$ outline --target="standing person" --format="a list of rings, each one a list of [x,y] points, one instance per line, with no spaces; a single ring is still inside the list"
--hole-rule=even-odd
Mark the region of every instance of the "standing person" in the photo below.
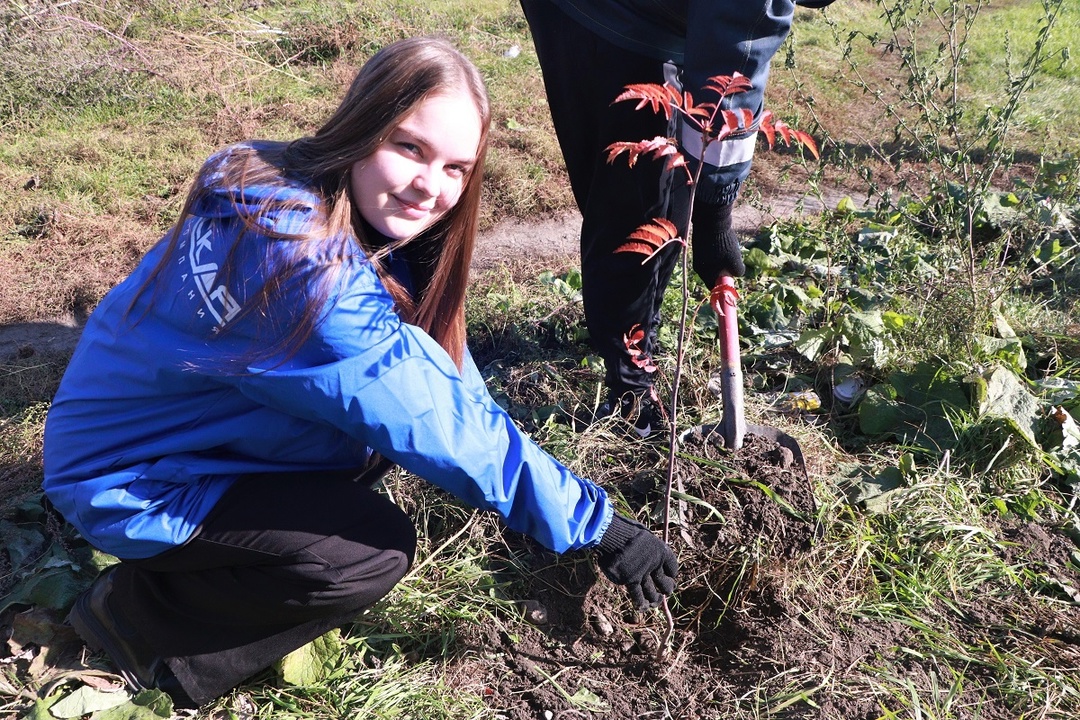
[[[722,275],[742,276],[745,271],[738,238],[732,227],[732,207],[750,170],[770,61],[787,36],[795,9],[794,0],[521,0],[542,70],[552,118],[582,221],[580,240],[584,312],[593,345],[605,361],[608,395],[596,415],[618,413],[632,421],[639,435],[646,436],[664,423],[650,373],[639,354],[629,354],[625,338],[639,327],[645,334],[634,349],[649,357],[655,349],[660,305],[678,254],[669,250],[643,265],[638,254],[614,252],[636,228],[658,217],[670,219],[681,229],[687,228],[689,191],[684,178],[657,162],[607,164],[605,151],[611,143],[644,140],[659,136],[676,138],[689,163],[705,162],[693,208],[693,269],[711,289]],[[736,73],[746,75],[754,89],[727,98],[725,107],[752,111],[754,123],[720,142],[710,144],[703,159],[700,134],[676,118],[634,109],[633,103],[612,103],[628,84],[666,83],[706,100],[701,91],[709,77]],[[806,0],[803,4],[821,8],[833,0]]]
[[[350,620],[389,592],[413,562],[417,535],[407,516],[371,486],[392,462],[485,510],[556,552],[593,547],[605,576],[627,587],[638,608],[653,606],[672,589],[678,563],[667,545],[641,525],[615,513],[603,489],[575,475],[529,440],[491,398],[465,347],[464,292],[476,228],[489,115],[487,94],[475,66],[443,40],[420,38],[391,43],[363,66],[337,110],[314,135],[289,142],[250,141],[212,155],[196,178],[176,225],[93,311],[45,423],[45,492],[53,504],[93,545],[120,558],[77,601],[68,619],[89,645],[105,651],[132,688],[161,688],[183,707],[206,703],[315,637]]]

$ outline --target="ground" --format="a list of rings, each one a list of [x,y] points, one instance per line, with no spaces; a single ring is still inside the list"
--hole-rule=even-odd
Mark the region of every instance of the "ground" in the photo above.
[[[506,543],[529,580],[520,595],[521,621],[465,625],[458,629],[460,685],[477,691],[510,720],[606,717],[655,718],[719,718],[732,716],[732,708],[771,717],[870,719],[883,717],[882,703],[869,688],[849,688],[830,680],[857,666],[905,666],[913,693],[932,697],[936,680],[916,658],[907,665],[901,655],[915,631],[903,622],[855,622],[848,608],[833,606],[827,594],[808,592],[791,567],[805,561],[819,535],[811,483],[821,482],[822,457],[806,457],[811,476],[790,449],[752,433],[741,450],[730,452],[713,436],[693,433],[683,439],[674,479],[676,490],[697,500],[673,502],[671,544],[682,562],[678,588],[670,603],[675,629],[671,646],[662,652],[666,623],[662,611],[639,613],[631,609],[623,589],[598,577],[595,561],[588,557],[555,556],[526,538],[507,531]],[[553,264],[576,262],[576,216],[529,223],[506,222],[481,235],[475,265],[480,270],[500,263]],[[71,349],[82,325],[75,317],[0,328],[0,361]],[[999,528],[1017,553],[1033,557],[1072,586],[1080,587],[1080,575],[1070,563],[1070,543],[1033,523],[1013,523]],[[666,479],[657,474],[607,478],[604,482],[634,508],[656,508]],[[1027,630],[1075,648],[1077,612],[1071,611]],[[989,628],[1012,625],[1006,613],[988,602],[976,625]],[[991,700],[980,708],[981,720],[1003,720],[1015,716],[1006,703]],[[745,207],[735,222],[746,233],[762,220],[760,211]],[[773,206],[774,213],[792,212],[795,198]],[[637,451],[660,455],[660,446],[644,442]]]
[[[739,699],[762,689],[787,667],[827,666],[859,659],[868,647],[895,645],[893,637],[865,637],[839,629],[825,642],[785,583],[784,565],[809,550],[814,534],[814,500],[804,467],[774,441],[750,434],[741,450],[729,453],[716,435],[689,434],[681,443],[685,454],[698,460],[680,459],[676,472],[676,487],[705,502],[674,504],[671,544],[680,557],[680,583],[671,603],[676,629],[670,649],[658,655],[666,625],[661,612],[635,613],[625,600],[622,589],[599,579],[590,562],[560,560],[533,544],[523,556],[531,566],[532,581],[522,613],[529,624],[510,633],[494,625],[465,628],[465,643],[484,653],[476,669],[511,719],[588,717],[594,711],[635,718],[720,718]],[[663,482],[658,478],[629,477],[617,491],[636,507],[655,507],[660,500]],[[866,700],[831,697],[814,717],[877,718],[876,708]]]

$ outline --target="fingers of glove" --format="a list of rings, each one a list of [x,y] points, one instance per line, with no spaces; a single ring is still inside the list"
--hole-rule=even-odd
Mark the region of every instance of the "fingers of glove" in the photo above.
[[[656,607],[661,601],[662,597],[653,581],[652,577],[648,575],[642,578],[640,585],[642,595],[649,608]]]
[[[641,585],[636,583],[632,583],[626,586],[634,607],[640,610],[648,609],[649,605],[645,598]]]
[[[651,581],[657,590],[664,595],[669,595],[674,591],[675,587],[674,578],[666,574],[663,569],[656,569],[651,576]]]
[[[669,577],[673,579],[676,577],[679,571],[679,564],[677,559],[673,552],[668,548],[666,548],[666,552],[663,559],[662,568],[665,574]]]

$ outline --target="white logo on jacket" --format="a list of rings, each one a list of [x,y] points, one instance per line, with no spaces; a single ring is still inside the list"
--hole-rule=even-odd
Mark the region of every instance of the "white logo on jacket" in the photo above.
[[[237,315],[241,307],[222,284],[215,285],[219,268],[218,264],[212,260],[213,240],[212,224],[205,218],[196,218],[191,223],[188,232],[188,241],[182,243],[181,247],[187,246],[187,258],[178,258],[179,263],[188,260],[195,286],[202,299],[205,309],[216,321],[218,330]],[[189,273],[182,273],[181,278],[186,283]],[[189,298],[193,299],[196,291],[189,291]],[[203,318],[205,314],[201,308],[198,315]]]

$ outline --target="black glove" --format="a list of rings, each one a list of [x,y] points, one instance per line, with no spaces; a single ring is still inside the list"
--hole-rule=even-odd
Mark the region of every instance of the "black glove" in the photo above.
[[[671,595],[675,586],[674,579],[678,572],[678,562],[671,550],[664,542],[643,525],[616,513],[599,543],[597,555],[598,562],[605,576],[614,583],[626,586],[636,608],[642,610],[657,606],[661,600],[661,595]]]
[[[796,5],[813,9],[821,9],[831,4],[835,0],[795,0]]]
[[[715,286],[721,275],[728,275],[734,277],[743,277],[745,271],[739,239],[732,227],[732,204],[722,205],[695,204],[692,219],[693,223],[692,248],[694,270],[710,289]]]

